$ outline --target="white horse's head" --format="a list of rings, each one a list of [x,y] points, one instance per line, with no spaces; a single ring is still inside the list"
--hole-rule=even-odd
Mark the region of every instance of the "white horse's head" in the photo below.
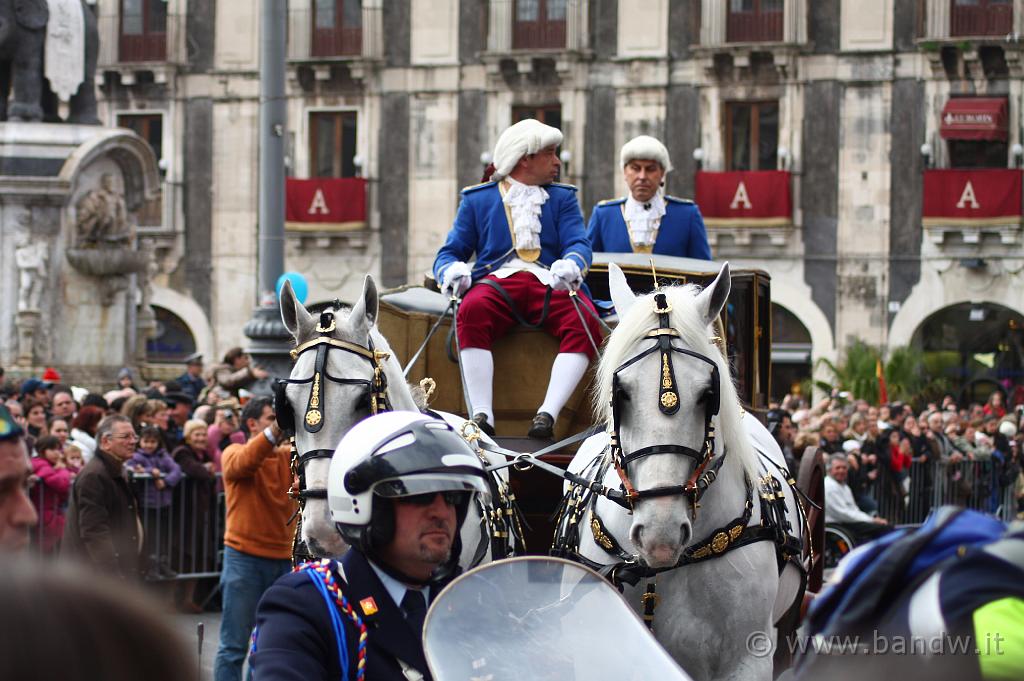
[[[651,567],[674,566],[694,536],[691,498],[681,493],[683,486],[694,478],[704,451],[709,422],[715,430],[715,457],[727,450],[740,466],[753,471],[753,455],[741,436],[739,404],[726,362],[712,340],[714,324],[725,304],[731,287],[729,267],[725,263],[715,281],[703,290],[693,285],[660,289],[669,310],[659,315],[656,293],[638,296],[631,291],[620,268],[610,265],[610,290],[620,321],[607,343],[599,368],[595,402],[598,418],[613,424],[618,434],[625,476],[640,496],[635,502],[630,537],[641,558]],[[718,414],[710,413],[717,392]],[[671,493],[648,495],[644,493],[658,490]]]
[[[315,492],[307,498],[302,515],[302,539],[310,552],[317,556],[338,556],[348,549],[331,522],[326,496],[321,497],[314,491],[326,489],[331,455],[345,434],[354,424],[370,415],[374,372],[377,362],[373,352],[387,353],[388,359],[380,359],[387,382],[387,397],[394,409],[417,410],[417,405],[386,340],[377,330],[378,294],[373,278],[367,274],[360,297],[350,311],[329,308],[317,319],[298,301],[290,284],[285,282],[279,299],[283,322],[294,338],[298,354],[283,393],[293,415],[297,451],[303,459],[304,488]],[[281,422],[283,407],[278,405],[278,417]]]

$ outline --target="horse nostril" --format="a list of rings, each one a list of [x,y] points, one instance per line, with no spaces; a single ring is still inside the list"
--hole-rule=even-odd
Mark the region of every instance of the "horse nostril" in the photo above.
[[[630,537],[633,544],[638,548],[640,547],[642,541],[643,529],[644,531],[643,525],[637,525],[633,526],[630,532]]]
[[[686,548],[690,540],[692,530],[689,522],[681,524],[680,529],[680,536],[681,540],[680,547]]]

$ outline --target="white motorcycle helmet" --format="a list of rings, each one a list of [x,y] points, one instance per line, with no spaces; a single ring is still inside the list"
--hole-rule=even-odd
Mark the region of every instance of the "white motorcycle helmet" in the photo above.
[[[452,561],[457,561],[461,547],[458,532],[466,516],[471,497],[475,494],[489,502],[490,490],[487,475],[479,458],[466,441],[453,431],[447,423],[416,412],[394,411],[372,416],[358,423],[344,436],[331,460],[327,487],[329,509],[335,526],[346,542],[369,554],[391,542],[394,530],[393,506],[374,497],[395,498],[449,492],[464,493],[456,506],[457,516],[456,538],[452,550]]]

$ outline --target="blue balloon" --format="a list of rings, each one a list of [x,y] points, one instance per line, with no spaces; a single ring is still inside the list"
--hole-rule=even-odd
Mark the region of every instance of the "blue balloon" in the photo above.
[[[275,289],[279,299],[285,281],[290,281],[297,300],[304,305],[308,295],[308,284],[306,279],[302,274],[295,272],[286,272],[278,278]]]

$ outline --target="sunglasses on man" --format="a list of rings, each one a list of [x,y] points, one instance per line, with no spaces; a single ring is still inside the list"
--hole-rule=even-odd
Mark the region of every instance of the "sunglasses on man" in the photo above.
[[[433,492],[421,494],[399,497],[397,499],[400,503],[423,507],[431,505],[439,494],[446,504],[453,507],[458,506],[465,501],[469,493],[457,491],[446,491],[444,492]]]

